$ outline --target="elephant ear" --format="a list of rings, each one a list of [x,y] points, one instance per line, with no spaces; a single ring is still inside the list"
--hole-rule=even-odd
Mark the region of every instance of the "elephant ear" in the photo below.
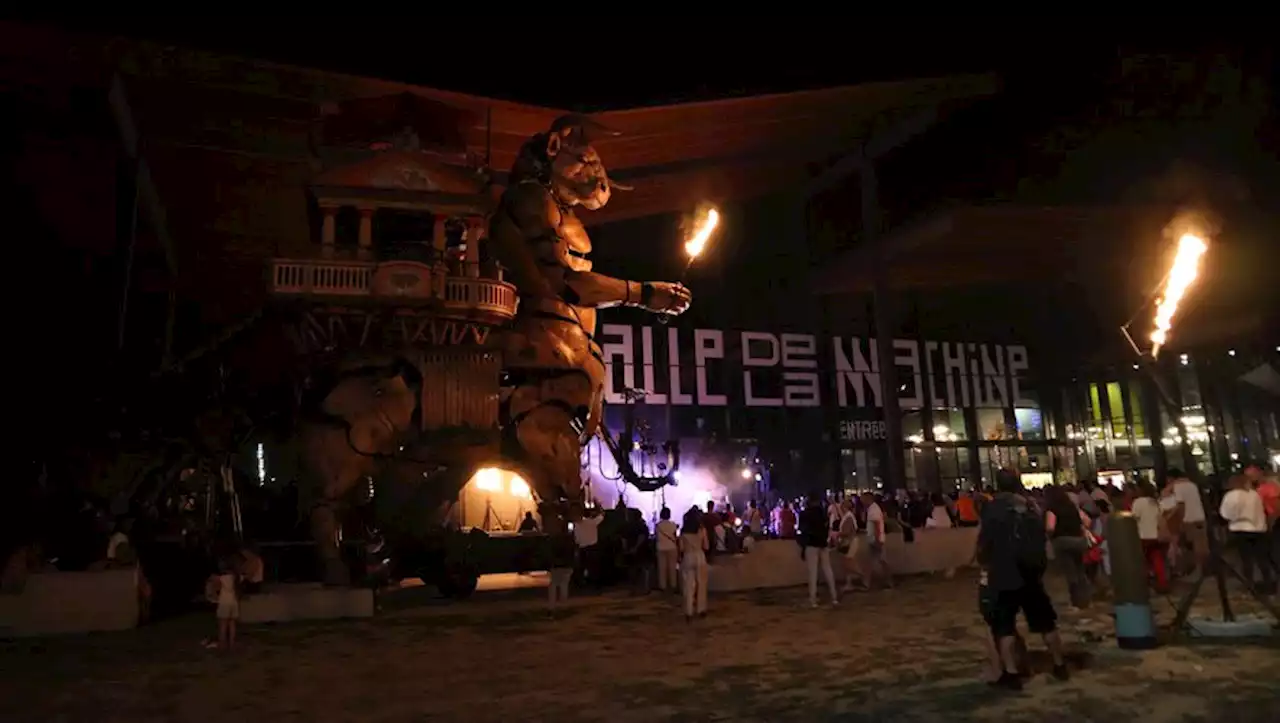
[[[413,425],[419,402],[418,395],[402,374],[385,381],[382,386],[383,394],[379,399],[378,408],[392,424],[395,429],[401,431],[409,429]]]
[[[321,403],[321,410],[327,415],[344,419],[348,421],[367,414],[375,407],[381,394],[376,380],[362,376],[343,378],[328,394]]]
[[[361,376],[344,379],[326,396],[321,406],[323,412],[328,415],[341,418],[354,425],[360,426],[369,421],[382,425],[389,424],[399,432],[409,428],[418,402],[416,395],[402,375],[394,374],[389,376]]]

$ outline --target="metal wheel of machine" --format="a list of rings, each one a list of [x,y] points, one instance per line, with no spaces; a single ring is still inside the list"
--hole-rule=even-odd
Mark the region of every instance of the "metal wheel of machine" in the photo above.
[[[465,566],[451,566],[444,571],[437,583],[437,587],[443,596],[451,598],[465,598],[471,595],[477,587],[479,574],[474,570]]]

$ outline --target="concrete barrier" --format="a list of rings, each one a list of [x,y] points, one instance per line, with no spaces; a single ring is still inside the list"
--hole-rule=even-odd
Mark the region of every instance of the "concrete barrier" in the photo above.
[[[318,583],[271,584],[260,592],[246,596],[240,602],[240,623],[286,622],[290,621],[372,617],[374,613],[374,598],[372,589],[362,589],[326,587]]]
[[[749,554],[715,557],[709,571],[708,589],[712,591],[728,591],[791,586],[807,584],[807,570],[795,540],[763,540],[755,545]],[[895,575],[942,572],[969,564],[973,556],[978,532],[977,528],[916,529],[915,540],[910,543],[904,542],[900,533],[889,533],[886,538],[885,558]],[[833,568],[837,576],[843,577],[845,561],[842,555],[833,551]]]
[[[137,627],[139,615],[136,568],[127,568],[77,572],[41,572],[29,574],[20,592],[15,594],[0,594],[0,637],[20,637],[125,630]]]

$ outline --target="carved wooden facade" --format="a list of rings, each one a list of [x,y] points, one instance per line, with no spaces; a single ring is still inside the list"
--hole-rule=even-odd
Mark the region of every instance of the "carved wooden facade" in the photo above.
[[[423,374],[422,425],[424,429],[467,427],[473,429],[498,429],[498,383],[501,366],[500,356],[494,350],[482,349],[453,348],[449,349],[432,349],[421,356],[421,367]]]
[[[343,158],[315,176],[308,188],[318,207],[318,245],[309,256],[272,259],[268,281],[271,294],[292,306],[288,333],[298,352],[316,365],[366,355],[396,355],[416,361],[423,376],[422,422],[425,429],[460,428],[496,430],[501,362],[493,332],[513,318],[518,301],[515,287],[504,281],[496,264],[481,264],[480,246],[491,202],[483,172],[419,140],[412,127],[392,134],[374,128],[361,149],[358,113],[343,111],[345,149],[320,149],[323,158]],[[377,231],[381,220],[394,221],[397,214],[414,218],[410,237],[379,247]],[[339,229],[339,210],[355,208],[359,223]]]

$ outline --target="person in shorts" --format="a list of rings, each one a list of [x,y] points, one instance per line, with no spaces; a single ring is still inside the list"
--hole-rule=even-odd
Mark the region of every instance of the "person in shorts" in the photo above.
[[[987,683],[994,686],[1000,684],[1004,669],[999,648],[999,641],[995,631],[997,595],[993,593],[988,584],[988,574],[986,569],[980,570],[978,604],[980,614],[986,626],[983,637],[985,652],[987,656]],[[1025,641],[1015,628],[1015,651],[1017,658],[1016,666],[1021,677],[1029,676]]]
[[[1022,686],[1019,663],[1018,644],[1017,617],[1020,611],[1025,618],[1029,631],[1042,636],[1053,658],[1053,676],[1065,681],[1069,676],[1063,655],[1062,641],[1056,626],[1057,616],[1043,583],[1047,562],[1046,552],[1047,538],[1043,513],[1030,501],[1017,474],[1002,470],[997,476],[999,493],[995,499],[984,506],[975,555],[986,576],[985,593],[979,593],[984,620],[998,644],[1003,670],[995,685],[1013,690],[1020,690]]]

